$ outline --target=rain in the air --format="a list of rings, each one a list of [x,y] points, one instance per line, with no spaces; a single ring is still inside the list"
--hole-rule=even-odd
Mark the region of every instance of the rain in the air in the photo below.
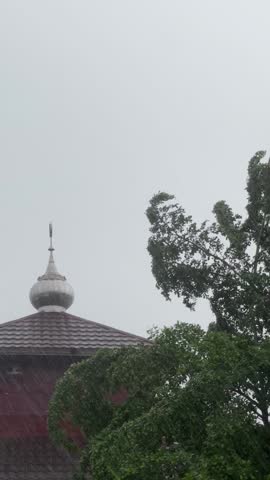
[[[270,154],[269,109],[270,102],[269,29],[270,7],[269,1],[166,0],[0,0],[0,266],[0,480],[270,480]]]

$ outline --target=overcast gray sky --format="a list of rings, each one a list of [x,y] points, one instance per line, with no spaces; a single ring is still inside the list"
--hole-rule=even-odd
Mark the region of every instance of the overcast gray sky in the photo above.
[[[245,202],[245,180],[248,161],[255,151],[269,147],[270,83],[270,1],[222,0],[0,0],[0,152],[1,156],[0,195],[1,238],[0,243],[0,290],[1,306],[0,323],[34,312],[28,298],[29,288],[46,267],[48,252],[48,221],[54,221],[57,266],[73,285],[76,295],[71,313],[142,335],[153,325],[171,325],[178,320],[198,322],[205,327],[212,317],[207,305],[200,305],[196,313],[189,313],[179,300],[168,303],[155,288],[147,251],[148,225],[145,214],[149,199],[158,189],[174,193],[181,204],[198,220],[210,218],[214,201],[226,198],[236,210],[242,212]]]

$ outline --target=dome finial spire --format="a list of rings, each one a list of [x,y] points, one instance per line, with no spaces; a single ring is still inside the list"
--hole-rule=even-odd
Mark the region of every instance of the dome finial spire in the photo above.
[[[49,251],[51,251],[51,252],[55,250],[53,247],[53,225],[51,221],[49,224],[49,230],[50,244]]]
[[[30,292],[30,299],[33,306],[40,311],[55,312],[64,311],[72,305],[74,298],[74,293],[72,288],[67,282],[65,277],[59,273],[56,267],[53,254],[54,249],[53,244],[53,228],[52,223],[49,223],[49,236],[50,240],[49,253],[49,262],[45,274],[39,277],[37,282],[33,286]]]

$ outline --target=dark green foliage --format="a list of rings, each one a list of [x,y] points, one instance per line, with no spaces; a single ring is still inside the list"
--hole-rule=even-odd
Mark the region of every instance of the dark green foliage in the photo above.
[[[70,371],[58,385],[51,404],[49,422],[51,434],[58,443],[66,444],[60,434],[62,421],[67,417],[86,433],[87,443],[81,454],[81,471],[77,479],[86,479],[89,473],[94,480],[150,480],[154,479],[190,480],[265,479],[270,470],[270,434],[268,425],[263,423],[263,414],[259,402],[263,399],[269,403],[270,399],[269,371],[270,367],[269,343],[255,345],[250,339],[234,337],[222,332],[204,332],[197,326],[178,324],[174,327],[153,333],[153,346],[133,348],[112,352],[103,352],[71,369],[72,377],[76,378],[76,382],[70,381]],[[122,406],[113,405],[106,393],[116,391],[121,386],[128,390],[129,398]],[[98,378],[94,373],[93,365],[99,369]],[[85,393],[82,397],[82,387]]]
[[[207,298],[215,315],[218,327],[232,333],[242,333],[256,340],[263,339],[270,331],[269,313],[270,307],[270,233],[269,229],[270,209],[270,163],[262,163],[265,152],[258,152],[249,163],[247,189],[248,194],[247,217],[243,220],[240,215],[235,215],[225,201],[217,202],[213,210],[216,218],[216,222],[197,225],[181,206],[174,202],[172,196],[162,193],[154,196],[147,211],[147,215],[151,225],[151,236],[149,240],[148,250],[152,258],[152,269],[158,287],[166,298],[170,299],[173,294],[183,299],[184,304],[193,309],[198,298]]]

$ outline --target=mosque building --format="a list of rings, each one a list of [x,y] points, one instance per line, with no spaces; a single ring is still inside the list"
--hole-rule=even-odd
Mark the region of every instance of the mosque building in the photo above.
[[[30,300],[36,312],[28,316],[0,324],[0,480],[71,480],[76,462],[67,452],[54,446],[48,437],[47,422],[48,403],[57,381],[71,364],[86,358],[101,348],[113,348],[147,343],[144,338],[66,313],[74,300],[74,291],[64,276],[58,272],[54,259],[52,240],[52,228],[50,225],[50,237],[49,260],[45,274],[40,277],[30,290]]]

